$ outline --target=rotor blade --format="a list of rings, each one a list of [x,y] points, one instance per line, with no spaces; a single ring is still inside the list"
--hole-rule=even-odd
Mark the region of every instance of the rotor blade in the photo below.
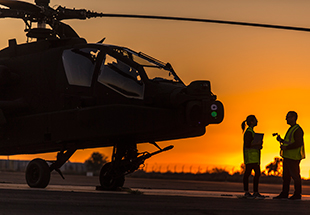
[[[26,16],[25,13],[22,12],[17,10],[8,9],[0,8],[0,18],[22,18],[22,19]]]
[[[41,10],[41,8],[33,4],[16,0],[0,0],[0,4],[10,8],[11,9],[31,12],[35,13],[39,13]]]
[[[170,20],[184,21],[195,22],[199,22],[216,23],[221,24],[236,25],[245,26],[260,27],[265,28],[282,29],[286,30],[303,31],[309,32],[310,28],[299,27],[289,26],[276,25],[266,24],[253,23],[243,22],[232,21],[218,20],[207,19],[191,18],[178,17],[162,16],[141,15],[120,14],[111,14],[97,13],[93,16],[88,16],[88,18],[95,17],[119,17],[128,18],[149,19]]]

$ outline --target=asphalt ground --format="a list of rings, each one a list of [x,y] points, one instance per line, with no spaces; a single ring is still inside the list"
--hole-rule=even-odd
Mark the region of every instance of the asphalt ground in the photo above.
[[[69,175],[64,181],[58,174],[52,174],[50,185],[45,189],[33,189],[27,187],[24,177],[24,173],[14,173],[0,172],[0,214],[111,214],[115,215],[122,214],[195,214],[275,214],[310,214],[310,201],[304,200],[300,201],[278,200],[273,200],[270,198],[263,200],[258,200],[240,199],[236,198],[236,194],[242,194],[242,184],[238,183],[220,182],[184,181],[180,180],[142,179],[127,178],[124,187],[129,188],[122,191],[109,192],[103,191],[96,191],[95,188],[99,183],[97,177],[75,176]],[[260,184],[260,193],[268,194],[271,198],[281,191],[281,185]],[[310,186],[303,186],[303,195],[310,195]]]

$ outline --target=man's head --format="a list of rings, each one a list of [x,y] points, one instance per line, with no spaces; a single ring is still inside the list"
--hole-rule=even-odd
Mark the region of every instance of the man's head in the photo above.
[[[287,124],[291,125],[295,125],[298,117],[297,113],[294,111],[289,111],[286,116],[286,118]]]

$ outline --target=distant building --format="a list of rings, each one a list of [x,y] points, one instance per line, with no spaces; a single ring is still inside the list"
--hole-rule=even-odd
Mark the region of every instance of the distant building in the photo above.
[[[27,166],[30,161],[18,160],[0,160],[0,171],[17,171],[15,172],[24,171],[22,172],[26,171]],[[67,162],[61,167],[61,171],[64,173],[75,174],[85,174],[86,172],[86,165],[85,167],[84,163],[75,163]]]

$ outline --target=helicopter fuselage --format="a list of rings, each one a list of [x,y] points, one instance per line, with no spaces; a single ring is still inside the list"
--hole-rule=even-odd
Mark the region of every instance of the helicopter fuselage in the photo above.
[[[165,64],[142,53],[138,53],[127,48],[117,46],[98,44],[90,44],[80,38],[70,39],[49,39],[25,44],[17,45],[15,40],[11,40],[8,47],[0,51],[0,155],[29,154],[51,152],[62,150],[72,146],[77,149],[112,146],[116,143],[129,140],[139,143],[177,139],[204,135],[207,124],[220,123],[223,119],[223,106],[210,91],[210,81],[196,81],[186,86],[176,74],[170,64]]]

